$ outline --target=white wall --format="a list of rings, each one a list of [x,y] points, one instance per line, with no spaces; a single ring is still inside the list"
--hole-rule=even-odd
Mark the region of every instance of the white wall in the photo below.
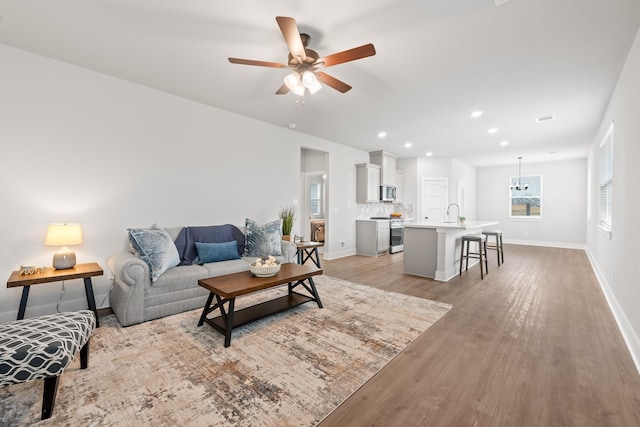
[[[355,164],[368,160],[368,153],[260,122],[0,44],[0,198],[3,202],[3,219],[0,223],[0,276],[7,277],[21,265],[51,266],[52,253],[58,248],[46,247],[43,242],[48,222],[80,222],[83,227],[85,244],[75,248],[79,262],[97,261],[104,269],[109,255],[126,247],[126,228],[133,227],[222,224],[227,223],[242,225],[247,217],[262,222],[276,219],[278,211],[300,196],[300,149],[304,146],[329,152],[330,205],[329,253],[340,254],[355,250]],[[52,283],[32,286],[26,316],[53,312],[62,284]],[[15,319],[22,289],[0,287],[0,322]],[[74,310],[86,307],[82,281],[66,283],[61,310]],[[101,305],[111,286],[106,274],[94,279],[96,302]],[[347,240],[347,249],[338,248],[339,240]]]
[[[602,286],[639,371],[640,367],[640,285],[636,264],[638,260],[638,242],[640,242],[640,228],[636,217],[640,211],[640,201],[637,195],[637,187],[640,182],[640,121],[637,116],[640,108],[640,34],[638,33],[621,73],[611,100],[592,146],[589,159],[590,169],[590,190],[591,194],[589,206],[590,220],[587,229],[588,252]],[[612,121],[615,123],[613,149],[614,172],[612,234],[607,233],[598,228],[599,196],[599,146]]]
[[[417,222],[423,217],[422,210],[422,178],[448,178],[448,203],[458,203],[458,181],[463,180],[467,182],[466,205],[465,216],[470,220],[478,219],[476,208],[476,167],[455,158],[424,158],[402,159],[398,161],[397,168],[403,170],[405,187],[404,192],[404,202],[413,204]]]
[[[518,161],[514,159],[514,165],[508,166],[477,168],[477,214],[480,219],[501,221],[499,227],[502,231],[505,242],[520,243],[548,246],[575,247],[584,247],[586,240],[585,228],[587,199],[587,159],[580,159],[528,164],[523,160],[522,175],[541,175],[543,182],[542,207],[542,220],[509,220],[509,189],[510,177],[518,175]]]

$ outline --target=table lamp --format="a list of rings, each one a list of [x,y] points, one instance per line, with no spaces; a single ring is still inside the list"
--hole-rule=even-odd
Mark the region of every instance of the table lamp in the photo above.
[[[58,223],[54,224],[49,224],[45,240],[45,245],[52,246],[63,246],[58,252],[54,253],[53,260],[53,267],[56,269],[68,269],[74,267],[76,263],[76,257],[75,252],[69,250],[67,246],[82,244],[82,233],[80,224],[63,224]]]

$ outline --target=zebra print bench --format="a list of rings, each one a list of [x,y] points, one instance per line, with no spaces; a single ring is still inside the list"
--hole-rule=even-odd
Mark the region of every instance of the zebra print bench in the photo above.
[[[81,369],[88,368],[89,340],[94,329],[96,320],[93,312],[88,309],[77,312],[68,312],[42,316],[0,324],[0,387],[35,380],[44,379],[44,387],[41,419],[48,419],[52,414],[60,376],[69,365],[79,350],[81,359]]]

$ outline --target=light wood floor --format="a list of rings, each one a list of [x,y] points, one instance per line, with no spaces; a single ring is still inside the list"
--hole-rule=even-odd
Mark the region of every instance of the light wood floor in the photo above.
[[[478,266],[447,283],[438,282],[404,274],[402,253],[373,258],[356,256],[322,262],[325,275],[452,304],[450,312],[411,344],[323,421],[319,427],[340,426],[640,426],[640,379],[584,251],[578,250],[511,245],[505,245],[505,264],[498,268],[494,252],[490,252],[489,275],[481,280]]]

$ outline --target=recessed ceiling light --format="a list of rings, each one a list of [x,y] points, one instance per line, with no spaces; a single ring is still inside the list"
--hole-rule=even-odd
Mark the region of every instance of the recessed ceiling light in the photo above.
[[[493,127],[495,128],[490,128],[486,131],[490,134],[495,134],[498,130],[498,128],[497,128]]]
[[[378,132],[378,137],[381,138],[385,138],[387,136],[387,132],[383,131],[379,131],[381,132]]]
[[[428,152],[424,154],[428,157],[430,157],[434,154],[432,152]]]
[[[289,125],[288,123],[288,128],[292,130],[294,130],[296,128],[296,124],[294,123],[290,123]]]
[[[482,110],[478,110],[470,113],[470,116],[473,118],[480,118],[478,117],[482,116],[483,112]]]
[[[546,116],[541,116],[536,118],[536,122],[540,123],[541,122],[545,121],[554,120],[555,118],[555,116],[553,115],[544,115]]]
[[[405,148],[410,148],[412,145],[412,143],[410,142],[406,142],[404,145]]]
[[[509,143],[509,141],[505,141],[507,140],[500,142],[500,145],[503,146],[507,146]]]

